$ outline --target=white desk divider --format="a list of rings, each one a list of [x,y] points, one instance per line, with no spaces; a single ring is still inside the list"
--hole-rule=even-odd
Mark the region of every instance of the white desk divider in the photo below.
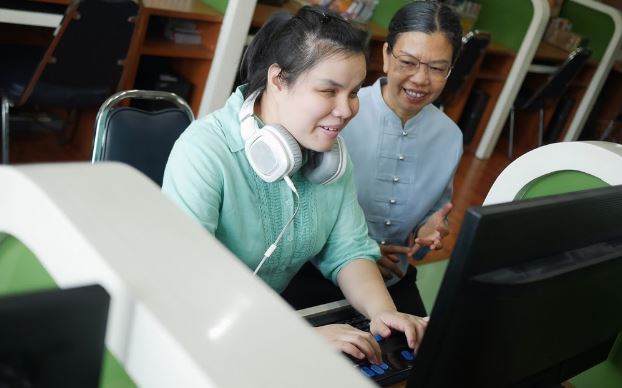
[[[373,387],[372,383],[329,346],[275,293],[213,237],[160,192],[159,187],[131,167],[117,163],[64,163],[0,167],[0,234],[11,234],[30,249],[61,288],[96,283],[101,284],[112,297],[106,341],[108,349],[115,355],[138,386],[159,387]]]
[[[545,31],[550,15],[550,8],[548,0],[531,0],[534,9],[533,17],[522,42],[510,71],[479,143],[476,152],[476,157],[480,159],[488,159],[492,153],[506,121],[509,113],[537,50],[539,44]]]
[[[566,0],[572,1],[601,12],[611,17],[614,23],[614,31],[611,37],[604,54],[592,78],[563,139],[565,141],[570,141],[577,140],[590,114],[598,96],[609,74],[611,68],[615,60],[616,53],[620,46],[622,39],[622,13],[617,9],[610,6],[594,0]]]

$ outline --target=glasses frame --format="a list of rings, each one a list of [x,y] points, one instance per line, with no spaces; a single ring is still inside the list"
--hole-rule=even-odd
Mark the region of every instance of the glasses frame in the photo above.
[[[400,57],[406,56],[413,59],[417,61],[418,65],[415,66],[415,70],[407,75],[412,76],[416,74],[420,71],[422,65],[427,66],[427,75],[430,80],[437,80],[431,75],[430,70],[431,67],[430,63],[421,61],[420,59],[411,55],[406,55],[408,54],[398,56],[394,54],[393,49],[389,44],[388,48],[390,53],[397,60],[401,62]],[[449,77],[453,69],[453,65],[450,65],[448,70],[442,81],[446,81]],[[440,78],[438,81],[441,82]]]

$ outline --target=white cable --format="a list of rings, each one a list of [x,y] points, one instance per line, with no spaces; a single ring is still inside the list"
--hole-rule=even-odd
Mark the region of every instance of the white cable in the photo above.
[[[280,232],[278,236],[275,241],[271,244],[264,254],[262,259],[252,274],[255,276],[264,263],[272,254],[276,249],[278,243],[293,220],[299,208],[300,204],[300,200],[299,195],[294,185],[289,176],[287,175],[283,178],[289,187],[295,195],[297,199],[296,202],[296,207],[292,215]]]

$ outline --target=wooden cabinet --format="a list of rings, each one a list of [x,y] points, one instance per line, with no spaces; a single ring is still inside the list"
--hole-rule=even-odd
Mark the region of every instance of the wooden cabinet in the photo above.
[[[142,73],[154,70],[148,68],[156,62],[167,64],[174,72],[190,82],[192,89],[188,102],[196,115],[198,112],[214,54],[223,17],[219,12],[198,0],[142,0],[135,31],[126,61],[122,89],[130,89],[136,87],[136,81]],[[173,18],[192,21],[196,26],[201,36],[201,44],[187,44],[177,43],[166,38],[163,29],[163,25],[168,18]]]

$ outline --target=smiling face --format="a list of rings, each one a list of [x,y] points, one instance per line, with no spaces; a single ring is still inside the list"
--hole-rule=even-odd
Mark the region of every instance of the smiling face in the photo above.
[[[366,71],[366,63],[363,54],[338,54],[322,60],[298,77],[290,86],[279,76],[281,69],[273,64],[269,70],[267,95],[262,98],[260,118],[267,124],[279,123],[289,131],[302,147],[319,152],[325,152],[331,149],[337,136],[353,116],[358,112],[359,104],[357,93],[365,77]]]
[[[387,105],[399,116],[403,123],[414,116],[423,108],[434,101],[441,93],[447,80],[442,77],[434,76],[433,72],[437,72],[441,69],[448,69],[452,62],[453,50],[451,43],[444,33],[436,32],[429,34],[411,31],[399,34],[391,51],[386,42],[383,51],[383,69],[387,76],[387,84],[382,87],[382,94]],[[405,68],[412,67],[412,63],[420,60],[421,64],[416,72],[404,71]]]

